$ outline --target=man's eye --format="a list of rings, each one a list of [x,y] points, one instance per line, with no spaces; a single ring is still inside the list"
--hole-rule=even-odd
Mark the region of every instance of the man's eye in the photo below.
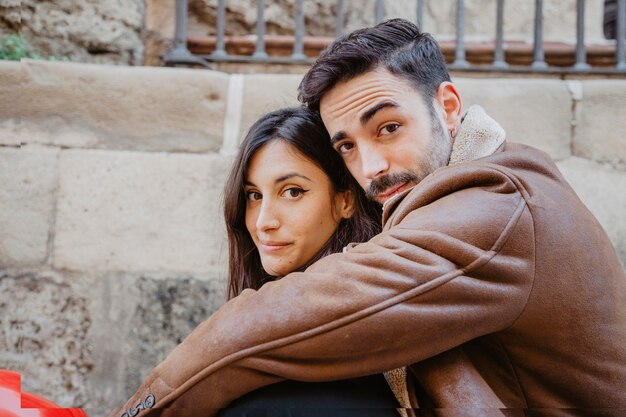
[[[262,194],[256,191],[248,191],[245,193],[248,201],[254,201],[261,200],[262,198]]]
[[[354,146],[352,143],[342,143],[336,147],[336,149],[340,154],[344,154],[351,150]]]
[[[307,190],[297,187],[292,187],[287,189],[283,192],[283,196],[288,199],[296,199],[302,196]]]
[[[382,127],[379,132],[379,135],[384,135],[389,134],[394,132],[398,129],[400,125],[396,123],[391,123]]]

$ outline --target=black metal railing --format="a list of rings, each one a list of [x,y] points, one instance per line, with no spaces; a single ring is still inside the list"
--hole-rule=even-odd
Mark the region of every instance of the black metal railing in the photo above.
[[[464,35],[465,23],[465,11],[464,0],[456,0],[455,41],[446,47],[450,57],[449,67],[454,70],[485,71],[516,71],[572,73],[626,73],[625,45],[626,31],[626,0],[616,0],[617,6],[616,41],[607,41],[603,48],[604,58],[602,65],[591,65],[588,61],[587,46],[585,42],[585,0],[576,0],[576,37],[573,64],[563,65],[550,65],[546,60],[546,52],[543,37],[543,0],[535,0],[534,27],[532,49],[527,47],[527,54],[533,59],[525,64],[507,61],[507,55],[512,55],[511,51],[505,48],[504,10],[505,6],[504,0],[494,0],[496,11],[496,21],[493,48],[489,53],[493,58],[490,62],[467,60],[467,50],[472,44],[466,44]],[[227,52],[227,39],[225,35],[226,9],[227,0],[218,0],[216,18],[216,34],[208,42],[213,49],[208,53],[192,52],[188,46],[188,0],[176,0],[176,27],[173,47],[163,57],[165,65],[186,64],[197,64],[208,66],[210,62],[243,62],[297,64],[309,64],[315,59],[315,55],[305,55],[305,24],[303,0],[296,0],[293,36],[289,37],[290,55],[276,56],[269,54],[266,49],[266,22],[264,16],[266,0],[257,0],[257,17],[254,49],[253,53]],[[335,37],[344,33],[345,4],[343,0],[336,0],[336,13]],[[385,0],[375,0],[374,23],[382,21],[385,14]],[[415,22],[422,27],[425,0],[416,0],[416,11]],[[327,38],[321,42],[322,46],[331,40]]]

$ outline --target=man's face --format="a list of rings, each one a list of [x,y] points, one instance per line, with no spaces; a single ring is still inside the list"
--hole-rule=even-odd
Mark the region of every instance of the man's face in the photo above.
[[[384,69],[377,69],[336,85],[321,98],[320,107],[321,116],[330,135],[332,144],[342,157],[348,169],[370,198],[382,204],[393,196],[415,185],[439,167],[447,165],[451,150],[451,143],[443,124],[443,111],[431,110],[420,94],[408,80],[396,76]]]

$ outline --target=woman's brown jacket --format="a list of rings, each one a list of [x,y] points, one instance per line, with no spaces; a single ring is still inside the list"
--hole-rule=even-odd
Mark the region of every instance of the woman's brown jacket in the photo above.
[[[509,409],[504,414],[567,416],[626,416],[626,276],[614,249],[601,226],[576,195],[548,156],[534,148],[504,143],[494,152],[437,170],[419,184],[384,207],[384,231],[370,241],[318,261],[304,272],[291,274],[256,291],[247,290],[221,308],[191,333],[150,375],[127,403],[109,415],[209,416],[246,392],[284,379],[326,381],[376,373],[408,365],[411,404],[444,415],[485,415],[473,407],[490,407],[465,394],[468,382],[452,361],[438,363],[439,355],[458,347],[502,403],[490,405]]]

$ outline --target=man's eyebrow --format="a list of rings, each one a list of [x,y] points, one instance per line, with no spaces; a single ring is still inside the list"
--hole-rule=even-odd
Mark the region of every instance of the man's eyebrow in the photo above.
[[[360,124],[364,125],[373,118],[376,113],[383,109],[388,108],[398,108],[399,106],[398,104],[392,101],[386,101],[379,103],[364,112],[360,117]]]
[[[399,106],[396,102],[388,100],[377,104],[363,113],[360,117],[360,121],[361,125],[365,125],[368,121],[372,119],[377,112],[386,108],[398,108]],[[346,138],[347,134],[343,131],[339,131],[332,136],[330,141],[333,146],[338,142]]]
[[[333,146],[338,142],[342,140],[347,137],[347,133],[346,135],[345,131],[339,131],[332,136],[330,142],[331,142],[331,146]]]
[[[274,182],[276,184],[280,183],[292,178],[297,177],[302,178],[310,182],[314,182],[311,179],[304,175],[300,174],[293,172],[295,173],[289,173],[281,176],[277,178]],[[244,186],[252,186],[256,187],[256,185],[252,182],[248,180],[244,180]]]

